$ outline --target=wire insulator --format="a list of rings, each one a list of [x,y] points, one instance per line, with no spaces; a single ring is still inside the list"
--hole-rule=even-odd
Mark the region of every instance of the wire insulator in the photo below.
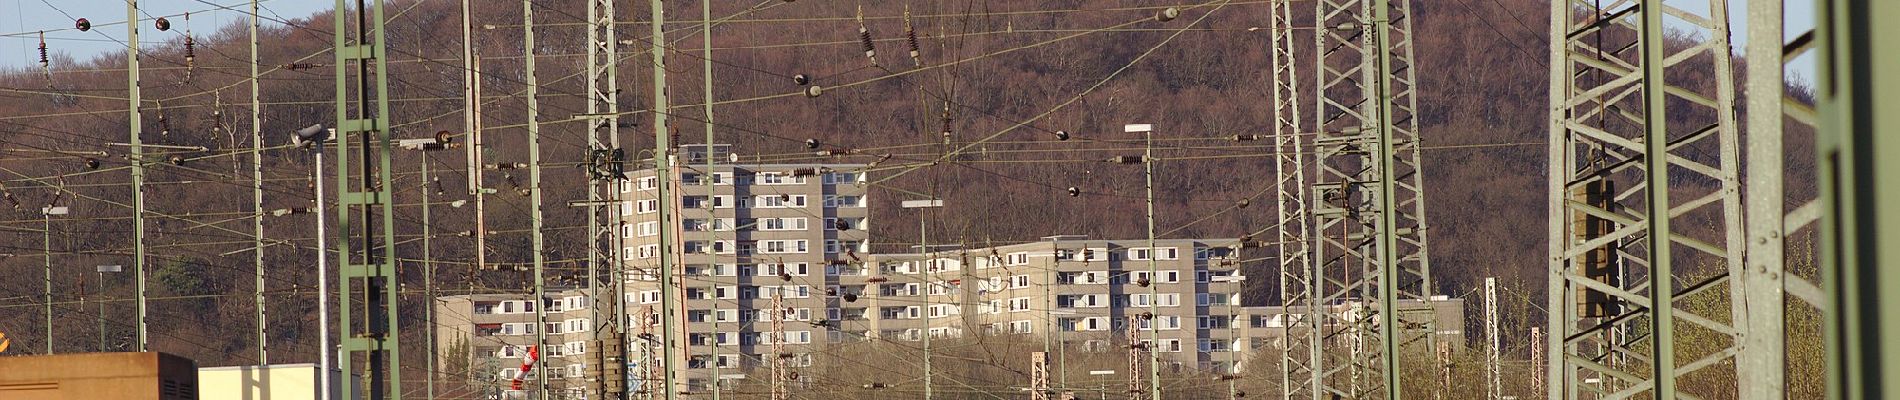
[[[904,11],[905,33],[910,57],[913,59],[913,66],[921,66],[921,54],[916,32],[912,23],[909,8],[907,4]]]
[[[195,57],[195,41],[193,37],[187,36],[184,43],[185,47],[185,58],[188,68],[194,65]]]
[[[49,66],[48,48],[44,38],[44,32],[40,30],[39,35],[38,51],[39,53],[39,62],[43,69]]]
[[[874,64],[876,55],[875,46],[867,27],[861,25],[859,31],[861,43],[867,57],[871,59]]]

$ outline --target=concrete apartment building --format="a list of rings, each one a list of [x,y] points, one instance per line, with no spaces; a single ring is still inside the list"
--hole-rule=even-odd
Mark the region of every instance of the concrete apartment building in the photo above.
[[[699,394],[722,380],[768,381],[781,361],[793,371],[810,365],[830,347],[877,340],[905,342],[976,335],[1024,335],[1037,342],[1050,335],[1073,351],[1124,352],[1131,320],[1146,348],[1158,350],[1164,365],[1230,374],[1261,350],[1284,345],[1282,324],[1288,317],[1281,307],[1240,304],[1240,294],[1251,278],[1241,273],[1244,261],[1263,259],[1262,249],[1242,248],[1238,239],[1160,239],[1151,247],[1145,239],[1108,240],[1056,235],[1033,242],[982,248],[952,249],[933,247],[929,253],[869,254],[869,201],[859,165],[815,164],[716,164],[708,171],[705,160],[726,161],[724,145],[685,147],[675,166],[676,191],[665,200],[656,195],[661,180],[652,169],[632,171],[621,192],[620,260],[629,268],[626,284],[630,363],[639,365],[628,372],[633,383],[659,379],[657,345],[660,329],[671,329],[684,347],[678,372],[682,391]],[[535,341],[533,304],[523,295],[444,296],[438,303],[438,343],[469,342],[469,365],[506,383],[517,372],[525,349]],[[549,291],[546,352],[551,386],[569,398],[593,398],[585,378],[591,313],[584,291]],[[661,324],[657,317],[662,297],[659,275],[660,229],[675,229],[680,246],[679,320]],[[1451,300],[1417,307],[1434,308],[1440,333],[1463,330],[1462,301]],[[657,212],[662,200],[679,210],[679,226],[661,227]],[[1341,303],[1334,312],[1355,312],[1356,306]],[[786,336],[775,339],[775,321]]]
[[[827,330],[813,323],[827,318],[827,310],[838,308],[839,297],[826,295],[825,289],[849,283],[843,262],[863,258],[868,246],[869,201],[860,164],[729,164],[725,145],[683,147],[674,176],[678,193],[666,199],[656,197],[661,178],[651,169],[630,172],[630,185],[622,188],[624,225],[621,231],[623,259],[632,270],[628,284],[630,314],[637,316],[628,330],[639,332],[644,324],[638,316],[657,314],[662,294],[658,278],[660,229],[674,229],[680,240],[681,321],[667,324],[687,347],[680,359],[687,364],[677,371],[686,391],[703,392],[716,376],[772,366],[782,358],[791,367],[811,366],[812,355],[827,343]],[[661,201],[671,201],[679,214],[680,226],[661,227],[657,212]],[[773,338],[775,310],[785,336]],[[634,360],[645,347],[633,346]],[[707,171],[708,157],[716,163]],[[770,376],[754,373],[755,380]],[[659,326],[647,328],[657,335]]]

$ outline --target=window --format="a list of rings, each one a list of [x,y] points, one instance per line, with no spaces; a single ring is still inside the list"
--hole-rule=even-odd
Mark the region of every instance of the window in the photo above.
[[[648,221],[638,223],[639,232],[638,236],[642,237],[657,236],[659,230],[657,221]]]
[[[644,259],[656,257],[659,249],[659,245],[655,244],[643,245],[638,248],[639,249],[638,254],[640,259]]]
[[[1026,320],[1010,321],[1010,333],[1019,333],[1023,334],[1032,333],[1033,321]]]
[[[1174,260],[1178,259],[1178,248],[1169,247],[1165,248],[1132,248],[1128,249],[1128,260],[1147,260],[1152,256],[1156,260]]]
[[[622,201],[620,209],[620,215],[633,215],[635,212],[635,206],[633,201]]]
[[[1010,280],[1012,289],[1028,288],[1030,285],[1030,275],[1014,275]]]
[[[825,229],[837,231],[848,230],[863,230],[867,229],[864,218],[825,218]]]
[[[643,177],[638,179],[638,190],[650,190],[658,188],[658,181],[657,177]]]
[[[847,207],[864,207],[863,196],[855,196],[833,195],[824,197],[824,203],[826,207],[836,208]]]
[[[635,226],[625,225],[621,225],[621,236],[623,239],[627,238],[631,238],[635,237]]]
[[[1163,293],[1158,295],[1157,305],[1165,307],[1180,306],[1180,293]]]
[[[1025,311],[1030,310],[1031,307],[1030,298],[1026,297],[1018,297],[1009,299],[1010,310],[1011,312],[1020,311]]]
[[[778,208],[801,207],[806,206],[806,195],[761,195],[753,197],[755,200],[754,207],[759,208]]]
[[[807,182],[804,176],[795,176],[776,173],[761,173],[754,176],[754,180],[755,184],[762,185],[775,185],[798,184],[803,184]]]
[[[1007,256],[1007,261],[1006,265],[1015,266],[1028,264],[1028,252],[1019,252],[1017,253],[1009,253]]]
[[[759,220],[760,225],[759,229],[766,231],[802,231],[807,229],[807,218],[764,218]]]
[[[637,214],[645,214],[657,212],[659,205],[658,199],[649,199],[645,200],[637,200]]]
[[[850,172],[836,172],[832,173],[824,174],[823,183],[828,184],[847,184],[859,182],[862,176],[861,174]]]
[[[1178,283],[1180,275],[1178,270],[1164,270],[1162,271],[1157,271],[1159,277],[1156,281],[1159,283]]]
[[[809,240],[763,240],[759,242],[759,252],[766,254],[801,254],[809,252]]]
[[[1083,250],[1078,256],[1078,261],[1106,261],[1110,254],[1107,248],[1089,248]]]

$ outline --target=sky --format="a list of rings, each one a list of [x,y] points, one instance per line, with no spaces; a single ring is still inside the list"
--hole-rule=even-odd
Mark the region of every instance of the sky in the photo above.
[[[126,28],[119,23],[125,20],[127,0],[0,0],[0,68],[38,68],[38,31],[46,31],[49,52],[68,54],[79,61],[125,48]],[[142,43],[177,39],[188,25],[181,14],[191,12],[190,28],[201,37],[210,35],[224,25],[248,23],[249,0],[144,0],[139,2],[144,25],[140,31]],[[325,0],[265,0],[259,2],[264,26],[281,25],[269,21],[303,18],[317,11],[334,8],[334,2]],[[172,31],[162,33],[153,29],[151,19],[165,15],[172,25]],[[89,33],[73,30],[73,20],[86,17],[95,26]]]
[[[103,26],[124,20],[126,0],[0,0],[0,68],[38,68],[37,31],[46,30],[50,52],[67,54],[82,60],[122,48],[126,29],[120,25]],[[146,0],[140,2],[146,27],[150,28],[150,18],[192,13],[190,27],[200,35],[207,35],[226,24],[240,24],[246,21],[249,2],[245,0]],[[1739,53],[1745,44],[1748,3],[1754,1],[1785,1],[1785,30],[1790,38],[1796,33],[1812,28],[1815,8],[1814,0],[1731,0],[1728,6],[1732,24],[1733,46]],[[266,26],[278,25],[269,21],[301,18],[318,11],[334,8],[334,2],[325,0],[262,0],[260,5]],[[1811,82],[1816,76],[1816,56],[1810,54],[1794,61],[1788,68],[1790,76],[1799,81]],[[151,42],[161,39],[173,39],[182,34],[187,25],[182,17],[170,17],[174,29],[170,32],[142,29],[142,41]],[[1709,0],[1666,0],[1667,4],[1697,13],[1707,13]],[[81,32],[71,29],[75,18],[87,18],[96,26],[91,32]]]

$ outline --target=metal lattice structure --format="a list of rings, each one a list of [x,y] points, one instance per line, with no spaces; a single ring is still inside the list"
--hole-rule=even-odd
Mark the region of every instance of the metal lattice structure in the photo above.
[[[618,185],[625,181],[621,165],[624,156],[620,153],[618,88],[617,81],[618,40],[614,22],[616,0],[591,0],[588,9],[586,74],[587,112],[592,119],[588,143],[592,167],[588,192],[589,209],[587,224],[590,228],[587,281],[589,289],[594,355],[589,363],[589,386],[604,399],[624,399],[627,393],[625,373],[627,353],[624,264],[620,253],[626,244],[618,232],[625,223],[620,214]],[[599,271],[602,265],[609,267],[604,280]]]
[[[1401,324],[1396,309],[1398,302],[1430,300],[1431,290],[1416,119],[1416,90],[1409,0],[1320,0],[1316,6],[1316,102],[1313,145],[1316,156],[1311,211],[1314,222],[1313,275],[1309,279],[1308,319],[1316,332],[1307,350],[1320,355],[1309,359],[1310,380],[1299,383],[1315,397],[1363,398],[1398,395],[1397,353],[1403,345],[1422,340],[1430,350],[1431,318]]]
[[[1300,111],[1301,95],[1295,51],[1297,44],[1293,22],[1293,8],[1290,2],[1276,2],[1269,5],[1271,89],[1274,112],[1272,138],[1276,155],[1276,217],[1274,245],[1278,250],[1280,304],[1286,308],[1303,307],[1307,310],[1317,310],[1312,291],[1316,275],[1309,251],[1308,216],[1305,144],[1305,135],[1299,130],[1304,120]],[[1288,312],[1290,316],[1281,321],[1283,339],[1280,386],[1284,399],[1313,398],[1318,391],[1312,376],[1320,355],[1321,340],[1313,320]]]
[[[335,1],[334,44],[335,48],[337,189],[339,279],[339,364],[348,374],[364,376],[364,381],[344,379],[344,393],[364,393],[363,386],[367,380],[367,399],[401,398],[402,389],[399,335],[392,333],[398,322],[399,288],[397,274],[393,200],[390,192],[393,168],[389,115],[383,0],[373,0],[368,9],[351,10],[344,0]],[[356,36],[352,42],[349,15],[355,15]],[[356,363],[358,355],[366,357],[363,363]]]
[[[1706,398],[1713,388],[1677,386],[1679,377],[1728,372],[1740,347],[1742,250],[1741,195],[1726,0],[1710,0],[1705,10],[1677,8],[1658,0],[1601,2],[1570,1],[1552,2],[1550,153],[1550,318],[1548,350],[1551,358],[1549,397],[1573,399],[1672,398],[1680,394]],[[1677,347],[1678,333],[1692,331],[1699,337],[1715,337],[1717,344]],[[1691,80],[1677,71],[1709,71]]]

